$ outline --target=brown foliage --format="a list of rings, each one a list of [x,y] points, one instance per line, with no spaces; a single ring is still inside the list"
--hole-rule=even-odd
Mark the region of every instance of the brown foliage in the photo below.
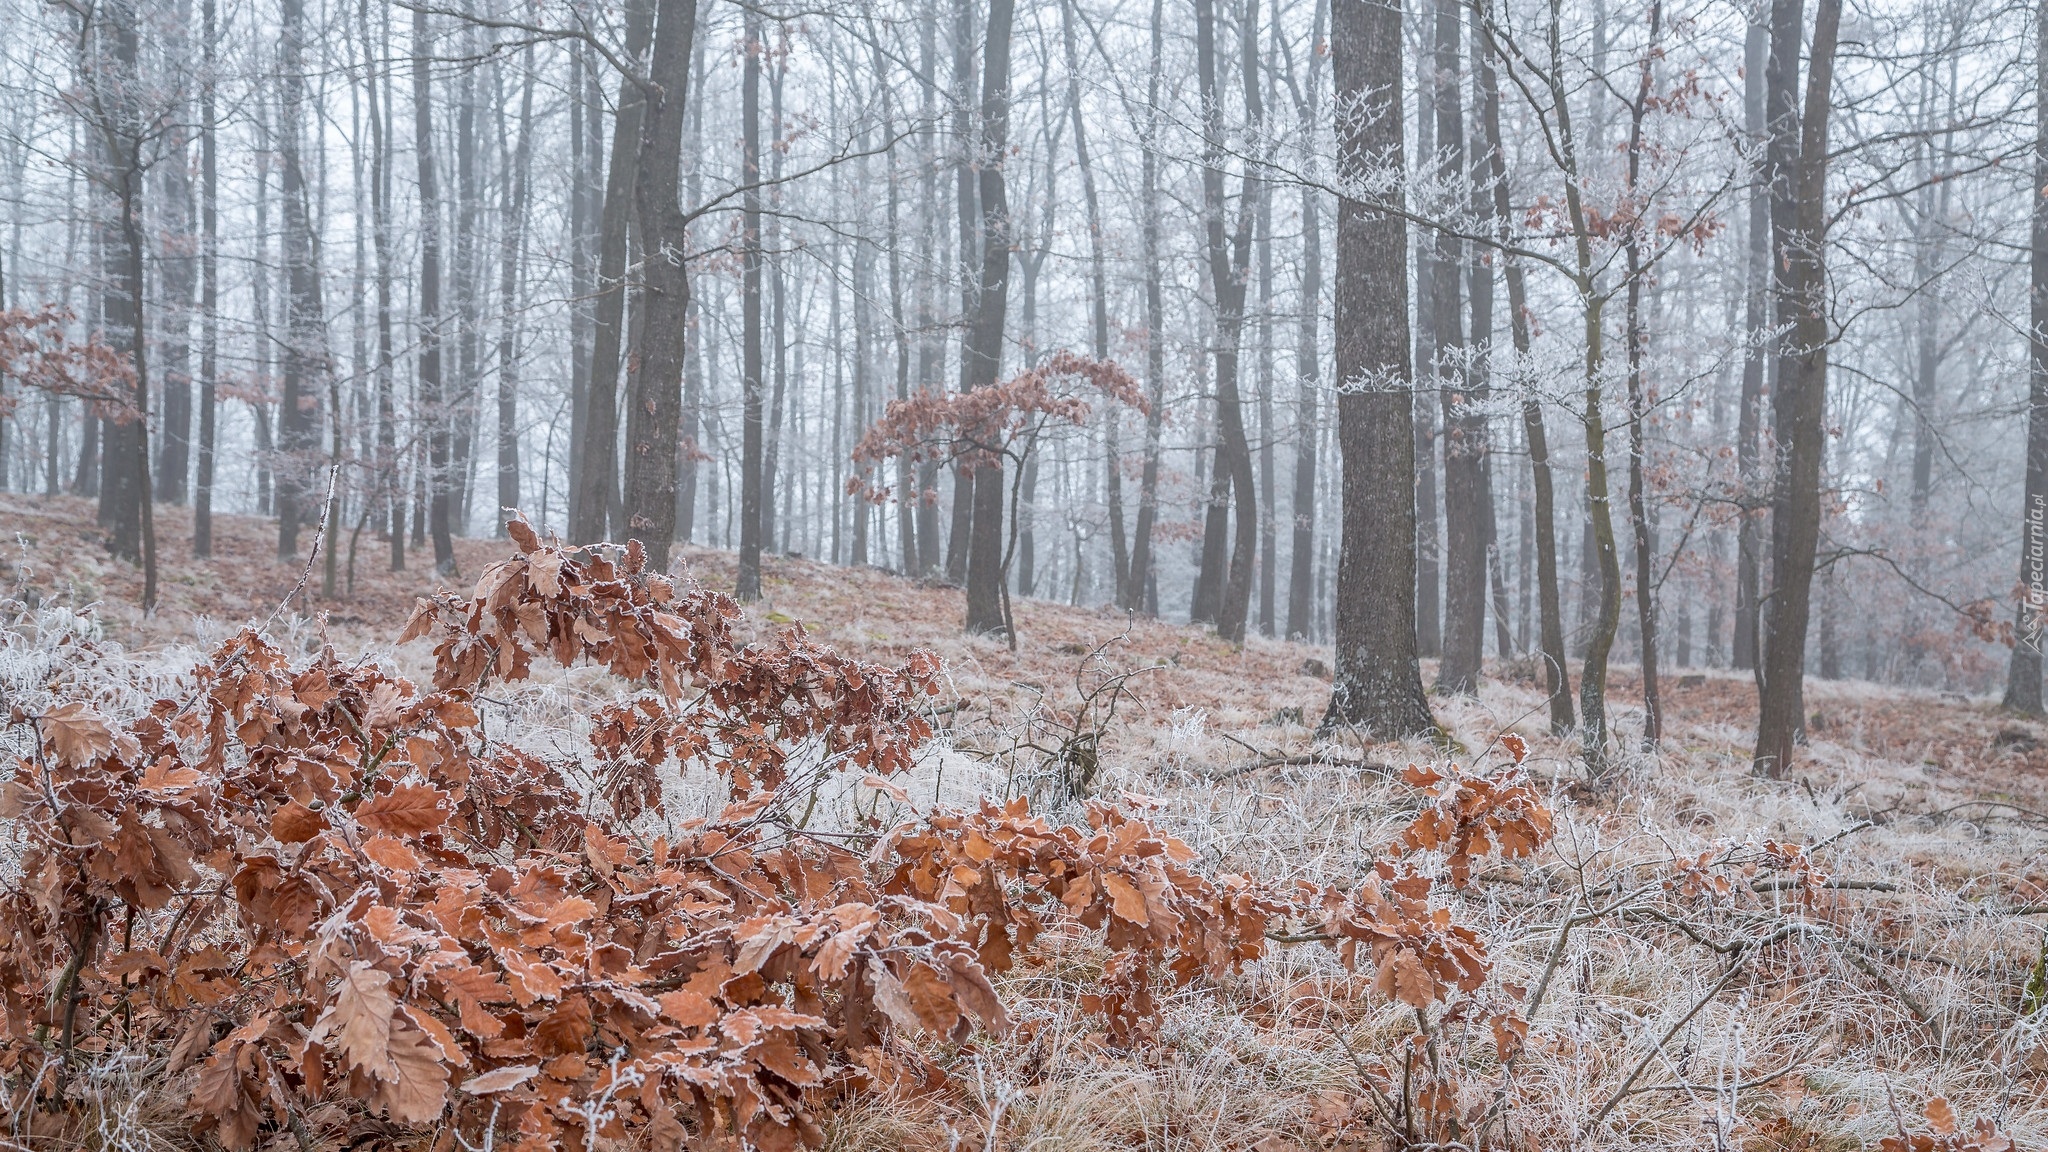
[[[38,310],[12,309],[0,310],[0,374],[28,388],[81,398],[89,403],[96,415],[123,423],[133,422],[139,415],[134,406],[134,370],[130,356],[105,344],[95,332],[82,343],[69,340],[65,330],[76,320],[73,312],[58,305],[46,305]],[[17,399],[0,392],[0,418],[8,415]]]
[[[1137,382],[1114,360],[1098,360],[1064,350],[1053,353],[1039,366],[992,386],[946,395],[924,392],[905,400],[893,400],[853,449],[852,458],[862,470],[849,480],[847,491],[881,501],[891,496],[887,486],[869,483],[866,468],[883,460],[902,455],[912,462],[955,461],[971,469],[1018,457],[1018,443],[1049,421],[1081,426],[1087,422],[1093,407],[1071,385],[1086,384],[1110,401],[1144,412],[1148,405]]]
[[[1384,993],[1419,1007],[1479,988],[1487,963],[1477,936],[1452,921],[1408,863],[1387,862],[1348,894],[1202,874],[1188,846],[1110,807],[1090,808],[1087,828],[1053,827],[1015,801],[878,831],[869,852],[807,834],[781,814],[784,797],[851,765],[886,789],[929,733],[915,702],[933,689],[936,662],[923,653],[893,670],[841,657],[791,629],[766,642],[739,644],[729,598],[646,570],[639,549],[547,547],[515,520],[516,555],[484,572],[473,597],[422,601],[406,633],[437,640],[431,689],[329,651],[297,664],[255,631],[240,633],[134,723],[116,725],[77,702],[11,717],[38,737],[0,796],[21,859],[20,880],[0,893],[0,1078],[14,1107],[75,1108],[69,1080],[85,1053],[121,1048],[147,1053],[190,1082],[189,1125],[233,1150],[357,1112],[537,1151],[636,1135],[662,1147],[720,1131],[755,1149],[817,1143],[823,1111],[846,1093],[944,1082],[911,1037],[954,1043],[1011,1026],[991,976],[1016,966],[1048,927],[1099,933],[1110,959],[1089,1003],[1121,1044],[1144,1043],[1157,1013],[1156,986],[1218,976],[1262,955],[1275,918],[1321,916],[1351,962],[1369,953]],[[491,739],[476,707],[489,681],[525,678],[535,658],[598,662],[643,691],[594,717],[603,804],[591,805],[554,765]],[[1411,842],[1451,854],[1459,877],[1473,853],[1521,853],[1549,818],[1513,785],[1457,775]],[[671,759],[703,761],[727,776],[731,803],[720,815],[649,836],[634,821],[662,801],[656,769]]]

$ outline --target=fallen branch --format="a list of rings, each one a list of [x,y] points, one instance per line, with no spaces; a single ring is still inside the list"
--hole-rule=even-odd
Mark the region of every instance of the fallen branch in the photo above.
[[[1819,887],[1840,890],[1865,890],[1881,892],[1897,892],[1901,890],[1896,883],[1881,880],[1835,879],[1831,878],[1823,882]],[[1792,890],[1805,886],[1803,881],[1796,877],[1760,878],[1751,884],[1751,889],[1758,893]]]
[[[1273,754],[1263,755],[1258,759],[1230,767],[1210,776],[1210,781],[1223,781],[1271,767],[1295,767],[1316,766],[1367,771],[1383,775],[1391,775],[1395,771],[1391,766],[1375,761],[1360,759],[1334,759],[1320,753],[1305,753],[1291,755]]]

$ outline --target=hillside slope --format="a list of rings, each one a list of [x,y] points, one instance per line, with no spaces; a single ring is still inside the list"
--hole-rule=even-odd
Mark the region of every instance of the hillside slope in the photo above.
[[[1496,668],[1477,698],[1432,702],[1454,742],[1363,745],[1344,735],[1319,743],[1312,728],[1327,700],[1327,649],[1256,638],[1237,651],[1199,629],[1035,601],[1019,602],[1020,646],[961,635],[959,590],[793,558],[767,561],[765,599],[746,609],[746,629],[800,625],[834,646],[892,663],[923,646],[946,660],[938,739],[908,787],[915,806],[1023,793],[1057,815],[1076,818],[1075,792],[1146,808],[1217,870],[1349,884],[1416,811],[1417,793],[1393,771],[1409,764],[1500,766],[1499,735],[1518,732],[1530,747],[1524,768],[1551,799],[1557,834],[1540,857],[1485,869],[1452,903],[1492,954],[1500,996],[1547,988],[1506,1088],[1487,1087],[1502,1069],[1472,1041],[1459,1108],[1510,1099],[1504,1148],[1852,1149],[1940,1121],[1934,1096],[2036,1148],[2048,1139],[2048,1047],[2024,987],[2039,958],[2048,896],[2048,732],[1984,703],[1849,683],[1812,683],[1813,743],[1789,781],[1759,781],[1746,770],[1753,686],[1739,674],[1692,671],[1670,677],[1663,747],[1625,753],[1614,779],[1585,781],[1570,743],[1544,732],[1539,692]],[[1102,977],[1102,950],[1054,940],[1044,961],[1003,982],[1023,1027],[1012,1037],[932,1050],[944,1089],[860,1106],[839,1115],[831,1140],[838,1148],[1388,1148],[1389,1114],[1372,1062],[1398,1060],[1406,1011],[1314,950],[1283,950],[1231,981],[1174,992],[1154,1046],[1117,1050],[1076,1000]],[[445,583],[424,572],[389,573],[365,538],[352,597],[294,594],[306,562],[277,563],[269,524],[223,516],[215,560],[183,559],[181,516],[164,512],[163,608],[149,619],[134,610],[139,574],[104,557],[87,501],[0,496],[15,600],[91,606],[106,637],[167,668],[242,622],[264,623],[306,651],[324,642],[421,672],[426,646],[391,644],[415,597]],[[605,673],[549,672],[486,701],[493,732],[569,763],[580,757],[589,705],[627,690]],[[731,586],[732,554],[686,548],[676,565],[715,587]],[[461,541],[462,590],[509,544]],[[1627,672],[1613,686],[1623,735],[1641,730]]]

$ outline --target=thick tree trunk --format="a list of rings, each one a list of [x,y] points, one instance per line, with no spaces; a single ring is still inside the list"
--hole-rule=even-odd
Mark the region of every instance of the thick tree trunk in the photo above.
[[[1337,216],[1335,366],[1339,390],[1338,439],[1343,458],[1342,537],[1336,593],[1336,677],[1323,729],[1355,728],[1378,740],[1427,734],[1436,730],[1423,693],[1417,656],[1414,608],[1415,560],[1414,447],[1406,266],[1407,231],[1403,217],[1340,197]],[[1371,174],[1403,164],[1400,8],[1361,0],[1332,0],[1332,46],[1337,125],[1338,186],[1357,187]]]
[[[1802,30],[1802,0],[1773,0],[1770,81],[1771,142],[1776,319],[1782,331],[1773,412],[1778,455],[1773,494],[1770,592],[1762,626],[1759,671],[1760,711],[1754,765],[1763,774],[1781,778],[1791,766],[1795,744],[1804,741],[1803,677],[1813,578],[1821,521],[1820,474],[1827,441],[1824,419],[1829,328],[1824,252],[1827,206],[1824,200],[1832,70],[1841,9],[1840,0],[1818,0],[1803,111],[1794,113],[1799,91],[1798,56]]]
[[[643,241],[642,342],[635,351],[638,364],[628,405],[623,502],[627,538],[643,543],[653,571],[666,571],[675,529],[677,479],[674,458],[680,424],[689,292],[686,261],[686,220],[680,206],[679,175],[697,0],[660,0],[650,62],[650,84],[635,185],[636,221]]]
[[[2021,602],[2003,702],[2004,706],[2033,716],[2043,714],[2043,632],[2048,620],[2048,197],[2034,196],[2030,210],[2029,380],[2023,505],[2021,515]],[[2034,187],[2048,189],[2048,4],[2036,8],[2037,100],[2034,148]]]
[[[979,263],[981,275],[967,353],[969,389],[994,385],[999,376],[1009,279],[1010,249],[1015,237],[1007,196],[1005,161],[1009,151],[1010,63],[1014,0],[989,0],[987,33],[982,73],[981,128],[977,188],[983,249]],[[1001,462],[984,462],[972,471],[973,507],[967,563],[967,631],[1013,634],[1003,596],[1005,549],[1002,528],[1007,492]]]
[[[325,486],[315,483],[321,419],[321,399],[329,370],[317,239],[313,230],[311,193],[302,161],[302,135],[305,130],[305,78],[302,0],[286,0],[283,6],[280,117],[280,190],[283,221],[282,250],[288,296],[286,332],[283,350],[277,436],[282,463],[277,473],[278,559],[288,561],[297,555],[299,528],[306,522],[318,523]]]
[[[111,40],[111,56],[91,61],[100,155],[112,214],[101,229],[100,250],[109,281],[102,293],[102,325],[127,347],[135,374],[133,401],[135,419],[103,422],[99,519],[109,529],[108,548],[116,558],[144,563],[147,572],[144,608],[154,606],[153,558],[145,547],[151,508],[149,453],[149,399],[142,220],[145,168],[141,149],[145,147],[138,103],[139,14],[131,2],[120,0],[94,14],[106,24],[96,40]]]
[[[621,80],[599,226],[599,252],[592,322],[594,337],[579,466],[568,524],[571,540],[590,544],[605,539],[612,502],[619,489],[618,410],[621,351],[625,342],[625,313],[629,226],[632,219],[646,94],[631,76]],[[631,0],[627,6],[626,55],[634,63],[645,59],[654,24],[654,0]],[[610,525],[614,534],[624,535],[625,524]]]

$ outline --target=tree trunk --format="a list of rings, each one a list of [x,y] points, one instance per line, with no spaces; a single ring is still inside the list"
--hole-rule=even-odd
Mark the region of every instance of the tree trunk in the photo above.
[[[1257,176],[1247,170],[1239,199],[1239,215],[1234,232],[1226,234],[1223,119],[1218,77],[1214,0],[1195,0],[1197,63],[1204,113],[1205,150],[1202,179],[1207,257],[1216,313],[1215,356],[1218,436],[1209,531],[1221,526],[1220,502],[1226,491],[1233,498],[1235,518],[1227,570],[1208,562],[1221,551],[1204,547],[1205,570],[1212,588],[1221,586],[1215,614],[1216,634],[1235,645],[1244,642],[1258,529],[1257,495],[1239,385],[1246,279],[1261,188]],[[1245,48],[1241,65],[1248,121],[1255,126],[1263,120],[1256,48],[1257,2],[1250,0],[1244,25]]]
[[[1007,201],[1005,162],[1009,152],[1010,52],[1014,0],[989,0],[987,35],[982,73],[981,126],[977,188],[983,246],[974,321],[967,350],[969,389],[994,385],[999,375],[1014,229]],[[1005,551],[1002,529],[1006,489],[1001,462],[985,462],[972,470],[973,506],[967,562],[966,629],[971,632],[1014,634],[1004,607]]]
[[[1759,671],[1760,711],[1754,765],[1763,774],[1781,778],[1790,768],[1795,744],[1804,740],[1803,674],[1812,585],[1821,520],[1820,473],[1827,441],[1824,420],[1829,329],[1824,252],[1827,206],[1824,200],[1832,71],[1841,7],[1840,0],[1818,0],[1803,111],[1794,111],[1799,92],[1798,57],[1803,21],[1801,0],[1774,0],[1769,77],[1776,321],[1782,331],[1773,409],[1778,456],[1772,503],[1771,590],[1762,626]]]
[[[1532,513],[1539,625],[1539,650],[1543,658],[1551,731],[1560,736],[1570,731],[1575,721],[1564,633],[1557,558],[1554,488],[1545,420],[1540,400],[1524,384],[1521,413],[1531,466]],[[1478,73],[1484,95],[1483,122],[1492,186],[1492,225],[1504,244],[1509,239],[1511,211],[1500,123],[1500,99],[1495,61],[1499,53],[1489,34],[1484,41]],[[1503,262],[1517,375],[1526,376],[1531,340],[1525,271],[1519,260],[1509,258]]]
[[[571,157],[570,196],[570,264],[569,343],[570,347],[569,452],[566,481],[568,509],[574,510],[580,502],[594,331],[591,302],[596,289],[596,219],[602,194],[602,94],[598,85],[595,53],[586,45],[578,45],[571,51],[569,132]]]
[[[1738,520],[1735,616],[1733,626],[1731,665],[1738,670],[1756,668],[1762,538],[1762,522],[1754,504],[1763,485],[1759,457],[1767,356],[1767,311],[1771,281],[1769,250],[1771,227],[1767,161],[1755,166],[1748,206],[1748,236],[1745,335],[1746,343],[1737,421]],[[1770,55],[1770,30],[1766,10],[1750,22],[1745,47],[1745,126],[1752,141],[1760,145],[1765,135],[1765,87]]]
[[[1306,95],[1299,109],[1304,164],[1307,175],[1301,189],[1302,253],[1296,357],[1297,390],[1289,588],[1285,630],[1288,639],[1306,640],[1312,627],[1317,477],[1319,445],[1319,312],[1322,288],[1322,250],[1319,211],[1322,194],[1314,187],[1316,176],[1314,133],[1319,114],[1320,52],[1310,52],[1307,61]],[[1318,4],[1312,44],[1322,43],[1323,7]]]
[[[1647,334],[1641,308],[1645,273],[1642,263],[1640,231],[1631,229],[1624,244],[1628,280],[1626,301],[1627,385],[1630,419],[1629,501],[1633,534],[1641,680],[1645,712],[1643,742],[1652,747],[1661,739],[1661,705],[1658,677],[1658,591],[1655,573],[1655,545],[1648,512],[1645,485],[1646,429],[1649,413],[1644,361]],[[1643,145],[1643,124],[1653,98],[1654,62],[1658,58],[1662,11],[1662,0],[1650,0],[1648,46],[1641,63],[1639,88],[1632,104],[1627,166],[1627,191],[1632,197],[1638,191]]]
[[[212,556],[212,499],[215,466],[218,353],[218,190],[215,74],[216,0],[202,0],[202,73],[200,97],[201,161],[201,345],[199,421],[193,520],[193,551],[198,559]]]
[[[2048,617],[2048,197],[2034,196],[2030,206],[2029,381],[2024,478],[2024,501],[2021,518],[2021,601],[2003,701],[2004,707],[2035,716],[2043,714],[2042,636]],[[2048,187],[2048,4],[2036,7],[2036,120],[2034,146],[2034,187]]]
[[[1259,293],[1257,340],[1257,404],[1260,438],[1257,463],[1258,555],[1257,589],[1259,633],[1272,638],[1275,632],[1277,565],[1276,548],[1277,542],[1275,464],[1275,439],[1273,339],[1273,294],[1272,195],[1260,195],[1256,228]],[[1267,101],[1275,96],[1274,77],[1278,71],[1274,47],[1279,37],[1268,37],[1265,79]],[[1270,166],[1273,144],[1269,138],[1263,149],[1263,160]]]
[[[568,526],[572,541],[591,544],[606,538],[610,508],[619,484],[618,435],[618,388],[624,332],[629,227],[633,212],[646,94],[631,76],[621,80],[599,226],[599,249],[592,322],[594,337],[582,443]],[[629,0],[625,44],[627,59],[636,63],[645,59],[654,24],[654,0]],[[626,525],[617,524],[612,530],[622,535]]]
[[[1067,74],[1067,96],[1077,162],[1081,176],[1089,237],[1092,354],[1099,362],[1109,359],[1109,323],[1104,226],[1083,109],[1075,23],[1074,0],[1061,0],[1064,62]],[[1132,598],[1131,568],[1124,513],[1119,437],[1120,410],[1111,402],[1103,412],[1106,505],[1117,603],[1122,604]]]
[[[1163,0],[1153,0],[1150,23],[1151,42],[1148,73],[1147,117],[1141,149],[1141,245],[1143,250],[1146,321],[1146,380],[1148,408],[1138,510],[1134,526],[1130,589],[1119,606],[1128,611],[1143,609],[1156,616],[1157,606],[1152,537],[1157,511],[1164,390],[1164,329],[1157,144],[1163,64]]]
[[[368,0],[358,4],[359,31],[365,49],[371,156],[370,196],[372,243],[375,265],[377,354],[375,397],[377,415],[374,495],[365,497],[382,506],[388,539],[389,570],[400,571],[405,567],[405,525],[401,459],[398,452],[393,338],[391,246],[389,211],[392,151],[389,71],[379,72],[388,49],[389,9],[383,9],[384,26],[373,40]]]
[[[179,505],[187,501],[193,407],[190,355],[190,324],[198,271],[194,237],[193,200],[186,107],[181,103],[173,114],[178,122],[166,132],[163,143],[161,227],[168,232],[159,255],[162,306],[158,315],[162,356],[159,444],[154,485],[158,499]],[[184,29],[190,22],[189,4],[183,4],[166,50],[176,67],[189,65]],[[0,488],[5,486],[4,470],[0,470]]]
[[[96,90],[93,95],[99,151],[104,167],[102,177],[113,209],[101,227],[99,246],[108,281],[101,295],[103,328],[125,344],[135,369],[135,419],[103,421],[99,521],[109,529],[108,548],[115,557],[134,562],[143,560],[143,520],[149,499],[147,354],[141,225],[144,168],[141,153],[143,144],[138,95],[139,15],[130,0],[116,0],[93,14],[106,23],[94,42],[112,41],[112,57],[85,61],[96,89],[111,82],[111,90]]]
[[[303,34],[303,0],[285,0],[282,9],[280,80],[280,190],[283,221],[282,250],[288,292],[286,334],[283,349],[277,435],[281,461],[275,480],[279,560],[288,561],[297,555],[299,528],[307,521],[317,522],[324,487],[313,482],[321,421],[321,394],[331,367],[327,357],[318,242],[313,230],[311,195],[302,162],[301,139],[305,123],[305,72]]]
[[[1435,372],[1444,420],[1443,471],[1445,601],[1442,655],[1435,687],[1440,694],[1476,694],[1484,647],[1488,500],[1486,488],[1487,424],[1470,376],[1484,366],[1467,365],[1462,333],[1461,290],[1466,261],[1463,241],[1445,229],[1435,232],[1434,298],[1429,302],[1434,316]],[[1460,84],[1462,13],[1456,0],[1438,0],[1435,23],[1434,99],[1438,181],[1448,194],[1465,184],[1463,114]],[[1456,216],[1455,201],[1446,201],[1442,210],[1445,216]]]
[[[623,503],[628,538],[644,544],[652,571],[666,571],[675,528],[676,500],[675,448],[680,424],[689,292],[686,261],[686,220],[680,206],[679,175],[697,0],[660,0],[650,62],[650,79],[635,189],[637,224],[643,241],[642,342],[635,352],[638,364],[628,405]]]
[[[962,300],[960,318],[964,330],[959,365],[959,390],[967,391],[976,372],[973,332],[978,325],[978,296],[984,272],[980,265],[983,244],[977,171],[983,154],[973,132],[974,41],[972,24],[976,0],[957,0],[953,39],[954,135],[958,239]],[[966,582],[975,501],[973,476],[962,463],[953,466],[952,500],[945,566],[946,579],[955,585]]]
[[[520,459],[517,418],[519,390],[518,317],[523,313],[520,285],[531,168],[534,77],[531,45],[523,52],[524,75],[521,91],[518,144],[507,156],[502,106],[498,118],[501,160],[506,175],[501,195],[500,244],[500,328],[498,344],[499,378],[497,414],[497,501],[500,508],[493,520],[502,535],[507,510],[520,508]]]
[[[917,379],[920,393],[941,393],[945,340],[936,311],[937,269],[944,267],[938,176],[940,165],[938,138],[937,28],[937,0],[925,0],[919,19],[920,46],[922,175],[920,182],[921,218],[919,228],[920,246],[916,312],[919,334]],[[938,474],[936,463],[926,461],[918,466],[914,490],[917,498],[913,517],[916,557],[909,567],[910,573],[924,580],[939,574],[942,554],[936,493]]]
[[[450,522],[451,507],[449,415],[443,392],[440,311],[440,224],[431,99],[431,57],[429,15],[418,7],[413,11],[413,41],[412,78],[420,210],[420,283],[416,307],[420,328],[418,346],[419,418],[427,422],[427,518],[438,574],[452,577],[456,571]]]
[[[775,67],[770,77],[769,149],[766,153],[768,192],[776,212],[762,218],[762,249],[779,253],[771,265],[764,265],[769,293],[771,338],[768,346],[773,352],[772,377],[761,470],[760,533],[763,548],[787,553],[787,522],[776,515],[787,390],[787,294],[784,262],[779,255],[783,242],[780,208],[783,161],[783,92],[788,58],[786,52],[770,48],[763,42],[761,51],[774,53]],[[785,489],[780,495],[786,509],[788,494]]]
[[[744,602],[761,597],[760,559],[763,546],[763,481],[762,214],[759,188],[750,188],[743,194],[742,248],[742,382],[743,398],[740,518],[736,596]],[[745,19],[743,37],[742,116],[743,150],[741,160],[742,181],[752,186],[761,180],[760,102],[760,57],[764,49],[764,26],[759,14],[750,9]]]
[[[466,535],[473,518],[481,407],[480,342],[484,263],[480,244],[481,182],[478,159],[476,69],[464,69],[455,88],[455,183],[453,272],[451,286],[456,364],[450,416],[454,429],[452,469],[454,530]],[[473,22],[463,22],[464,52],[471,60],[482,56],[478,29]]]
[[[1335,682],[1322,729],[1357,728],[1370,738],[1387,739],[1429,734],[1436,729],[1423,693],[1415,646],[1415,472],[1407,286],[1407,233],[1404,217],[1340,197],[1337,217],[1335,367],[1339,389],[1338,439],[1343,461],[1341,551],[1337,569]],[[1371,174],[1403,164],[1400,8],[1359,0],[1332,0],[1332,50],[1336,106],[1357,112],[1338,118],[1337,175],[1340,188],[1360,187]],[[1390,206],[1399,209],[1398,184]]]

